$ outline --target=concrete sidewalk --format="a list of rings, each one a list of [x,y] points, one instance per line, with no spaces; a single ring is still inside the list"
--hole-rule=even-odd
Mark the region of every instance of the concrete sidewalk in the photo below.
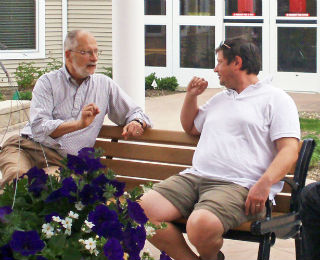
[[[182,130],[179,117],[185,94],[184,92],[172,95],[157,97],[146,98],[146,112],[150,117],[154,124],[154,128],[159,129]],[[253,260],[257,259],[258,245],[257,243],[253,243],[229,240],[225,240],[222,250],[226,256],[226,260]],[[299,111],[314,112],[320,113],[320,94],[288,93],[292,96],[296,103]],[[271,251],[271,255],[270,259],[275,260],[295,260],[295,253],[294,240],[289,239],[287,240],[277,240]],[[203,104],[212,96],[222,89],[207,89],[199,98],[199,105]],[[150,250],[155,259],[159,259],[160,254],[158,250],[148,243],[147,242],[146,249]],[[3,140],[14,134],[18,134],[20,132],[17,129],[7,133]],[[0,135],[0,141],[4,138]]]

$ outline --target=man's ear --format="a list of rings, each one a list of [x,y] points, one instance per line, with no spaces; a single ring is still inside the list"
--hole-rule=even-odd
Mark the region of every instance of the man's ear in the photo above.
[[[235,56],[234,61],[235,66],[240,70],[242,67],[242,58],[239,56]]]
[[[65,52],[65,56],[66,60],[69,60],[70,59],[71,51],[70,50],[66,50]]]

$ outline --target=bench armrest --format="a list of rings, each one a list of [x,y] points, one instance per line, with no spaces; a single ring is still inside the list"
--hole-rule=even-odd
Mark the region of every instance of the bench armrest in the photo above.
[[[263,235],[269,233],[273,233],[279,238],[284,239],[291,238],[295,236],[299,230],[301,222],[300,217],[298,212],[291,212],[293,213],[289,213],[282,216],[273,217],[272,219],[268,219],[256,221],[251,224],[251,233],[255,235]]]

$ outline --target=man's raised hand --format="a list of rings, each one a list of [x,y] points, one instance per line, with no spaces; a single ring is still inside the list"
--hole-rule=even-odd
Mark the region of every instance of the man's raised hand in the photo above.
[[[80,122],[81,128],[84,128],[88,126],[92,123],[95,118],[97,114],[101,113],[100,112],[99,108],[93,103],[92,103],[83,107]]]
[[[204,91],[208,86],[208,82],[203,78],[193,77],[191,81],[189,83],[187,87],[187,93],[194,96],[197,96],[203,93]]]

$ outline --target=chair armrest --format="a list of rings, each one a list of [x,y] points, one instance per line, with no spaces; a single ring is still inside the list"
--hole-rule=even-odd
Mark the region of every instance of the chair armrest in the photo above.
[[[301,224],[300,217],[298,212],[293,212],[280,216],[274,217],[270,219],[259,220],[252,223],[251,226],[251,233],[255,235],[261,235],[269,233],[273,233],[279,238],[285,239],[290,238],[295,236],[299,230]]]
[[[297,182],[294,181],[294,180],[287,177],[285,177],[280,181],[283,181],[290,185],[293,191],[296,191],[294,192],[298,191],[299,186]]]

